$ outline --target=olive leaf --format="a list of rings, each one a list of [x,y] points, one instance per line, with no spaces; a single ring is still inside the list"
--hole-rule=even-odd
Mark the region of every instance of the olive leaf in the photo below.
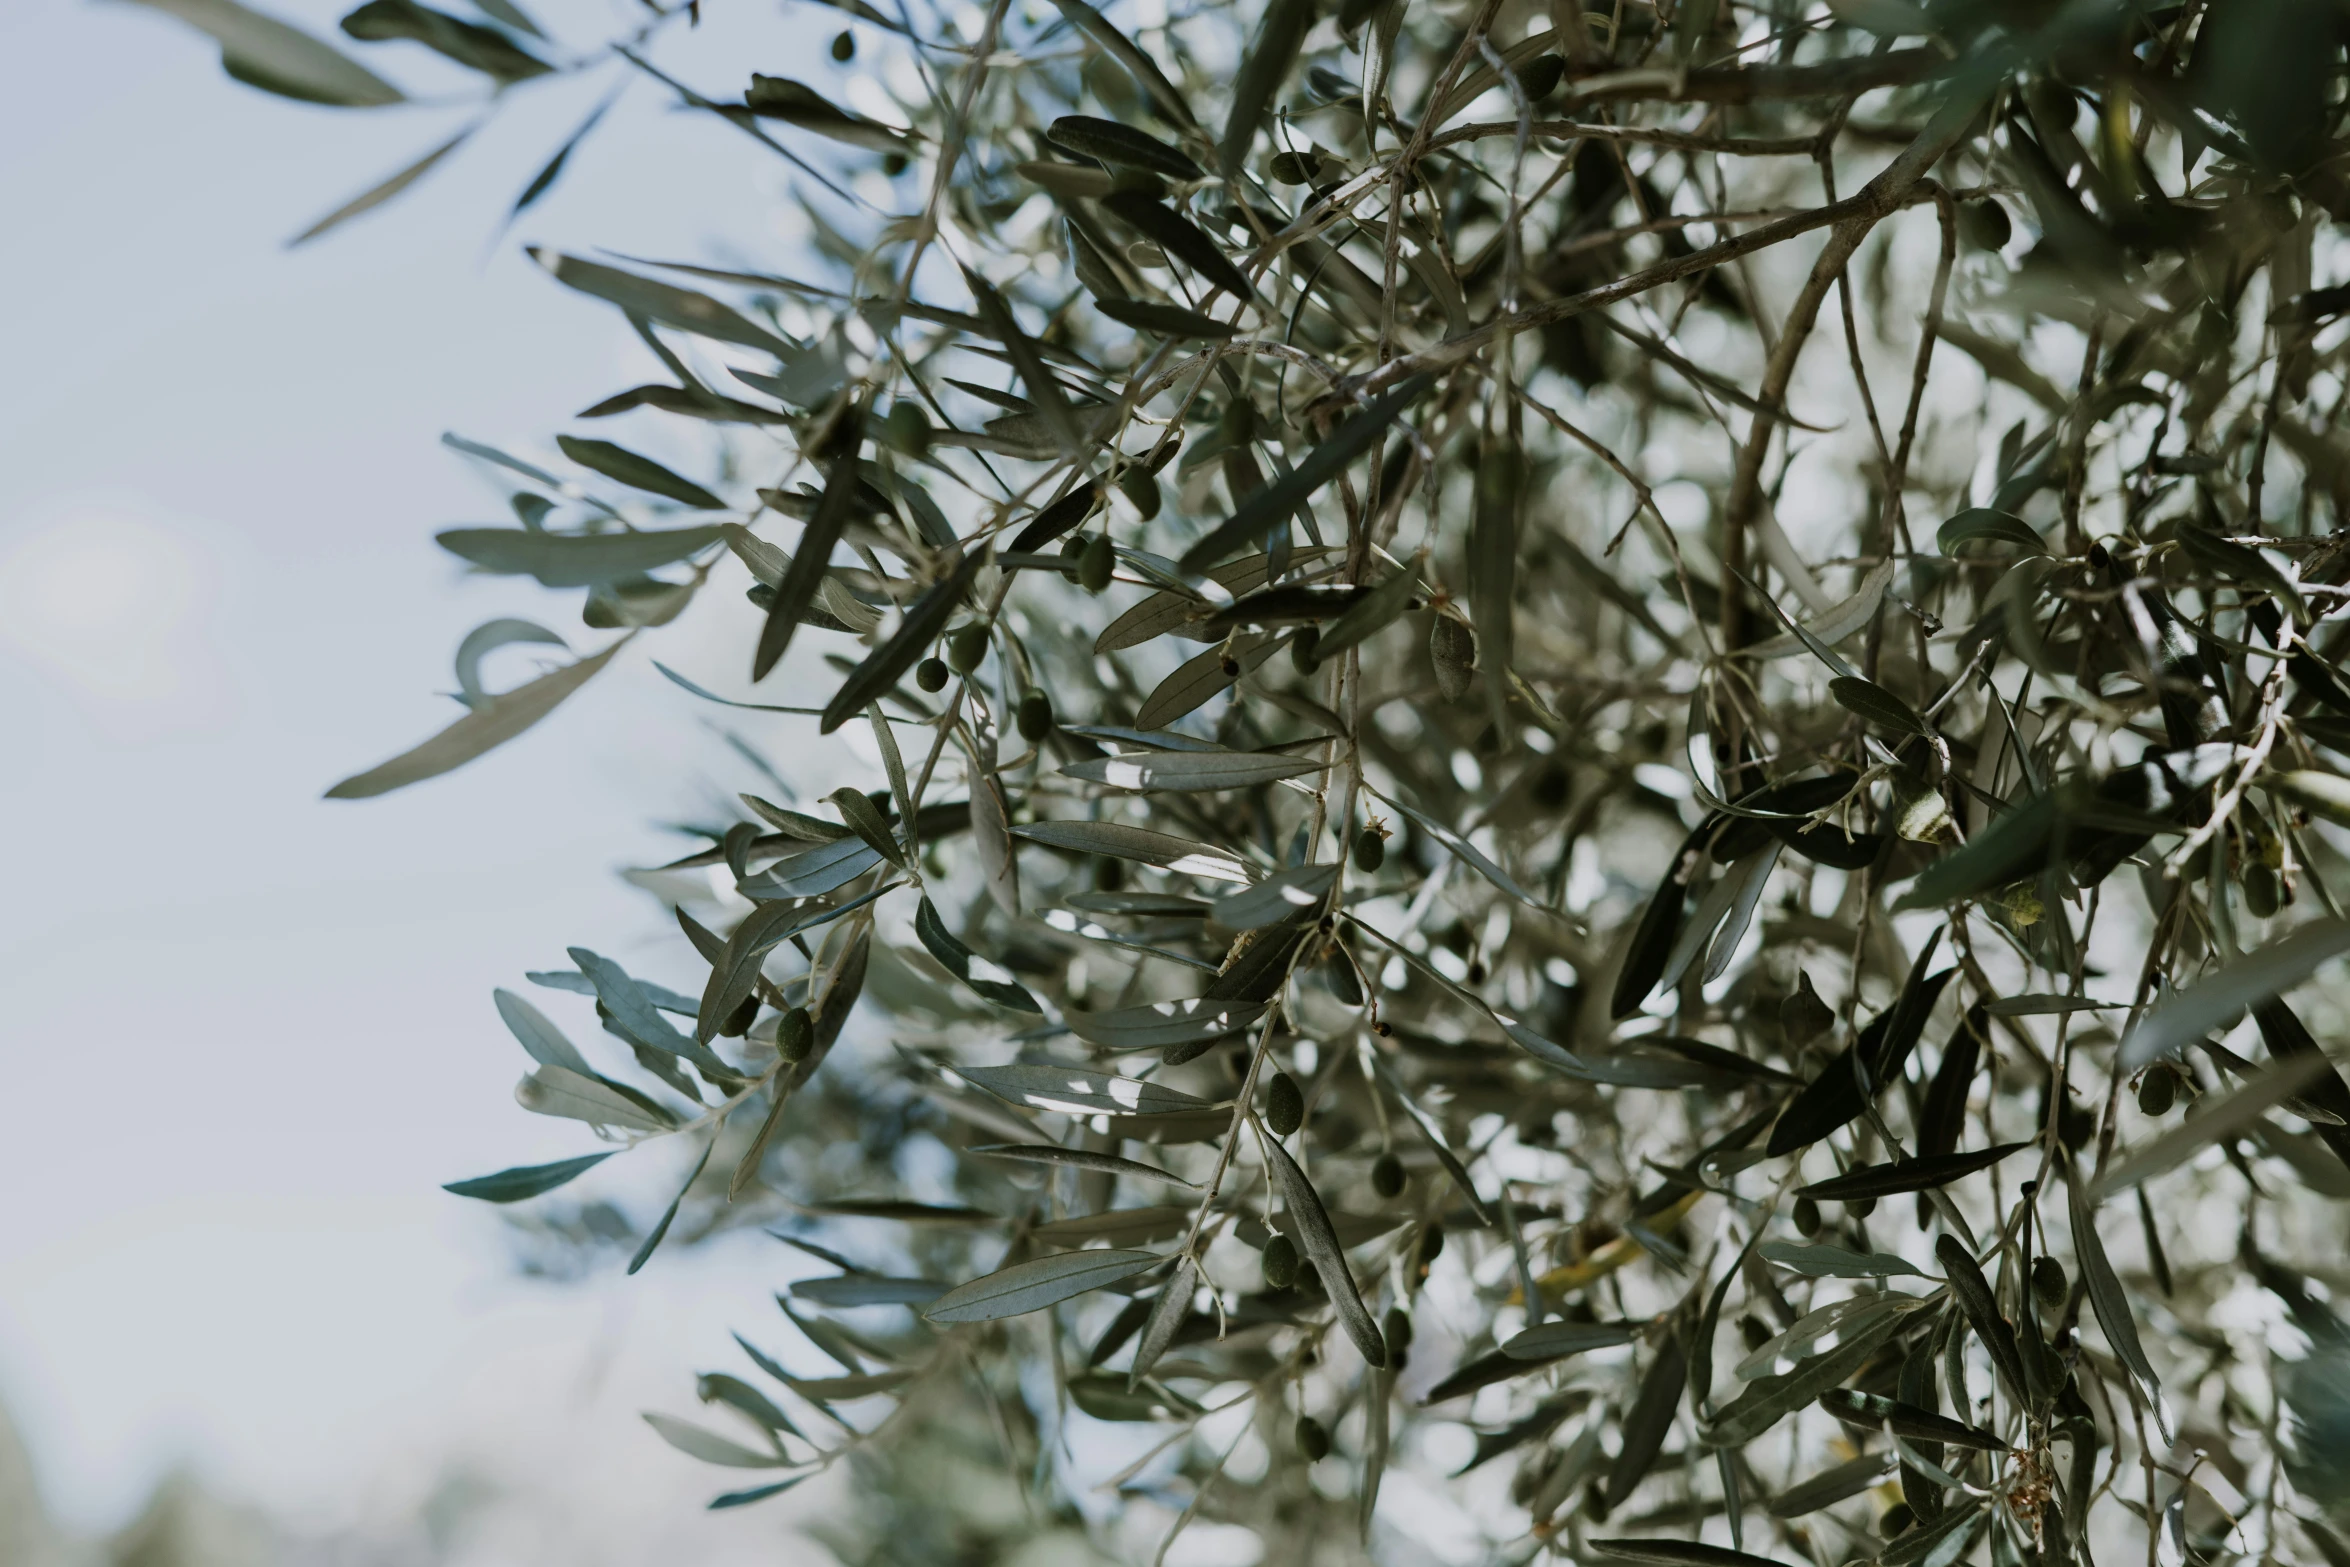
[[[1388,1364],[1384,1341],[1361,1299],[1341,1245],[1321,1198],[1302,1170],[1276,1142],[1262,1144],[1274,1183],[1281,1195],[1285,1216],[1299,1247],[1320,1278],[1337,1314],[1340,1326],[1367,1363],[1375,1369]]]
[[[922,1314],[931,1321],[945,1323],[992,1321],[1036,1311],[1146,1271],[1166,1260],[1157,1253],[1126,1250],[1086,1250],[1030,1259],[953,1288],[928,1303]]]

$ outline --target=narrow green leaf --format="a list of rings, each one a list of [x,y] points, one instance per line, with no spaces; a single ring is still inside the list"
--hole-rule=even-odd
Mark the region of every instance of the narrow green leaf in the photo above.
[[[705,1143],[700,1156],[676,1195],[631,1258],[625,1273],[632,1276],[642,1269],[665,1237],[674,1221],[685,1196],[702,1174],[716,1145],[717,1137],[714,1133]]]
[[[906,610],[892,636],[851,672],[824,708],[819,730],[827,735],[891,691],[937,639],[955,610],[963,603],[983,558],[974,553],[964,556],[948,575],[927,589]]]
[[[445,1183],[443,1189],[457,1195],[497,1203],[509,1203],[531,1198],[564,1185],[611,1156],[613,1152],[608,1151],[540,1165],[510,1168],[487,1176]]]
[[[1877,1252],[1861,1253],[1832,1245],[1775,1240],[1762,1242],[1756,1250],[1766,1260],[1808,1277],[1858,1278],[1896,1276],[1925,1276],[1922,1270],[1898,1256]]]
[[[2303,926],[2278,941],[2240,957],[2191,986],[2170,993],[2141,1016],[2122,1043],[2118,1069],[2132,1073],[2213,1032],[2232,1026],[2246,1009],[2293,989],[2332,959],[2350,951],[2350,920],[2325,918]]]
[[[230,76],[248,85],[301,101],[340,107],[376,107],[407,101],[399,89],[311,34],[231,0],[134,0],[210,35],[220,44],[223,67]]]
[[[1416,559],[1381,582],[1321,630],[1314,646],[1314,661],[1319,664],[1335,658],[1393,624],[1406,610],[1420,584],[1421,562]]]
[[[1041,1015],[1042,1009],[1031,993],[1014,981],[974,976],[971,968],[978,959],[977,954],[947,929],[927,895],[919,901],[914,927],[918,938],[933,957],[955,977],[984,998],[1018,1010]]]
[[[2067,1180],[2068,1217],[2076,1256],[2089,1300],[2111,1346],[2150,1392],[2160,1385],[2142,1346],[2126,1294],[2096,1232],[2092,1202],[2086,1197],[2078,1180]]]
[[[1102,163],[1146,170],[1177,180],[1201,179],[1204,173],[1191,158],[1159,139],[1116,121],[1088,115],[1067,115],[1058,118],[1046,129],[1046,139],[1070,151]]]
[[[482,123],[477,120],[417,159],[322,217],[287,242],[287,249],[295,248],[323,235],[395,198],[427,175],[447,156],[455,152]]]
[[[1244,54],[1233,87],[1233,97],[1218,150],[1221,170],[1227,177],[1237,176],[1244,166],[1258,134],[1271,111],[1276,93],[1288,76],[1315,17],[1310,0],[1272,0],[1265,9],[1259,30]]]
[[[1223,321],[1190,309],[1155,302],[1114,298],[1096,298],[1095,307],[1101,314],[1130,327],[1175,340],[1226,341],[1236,336],[1240,329],[1237,323]]]
[[[2279,1061],[2250,1084],[2187,1118],[2163,1134],[2123,1155],[2094,1186],[2090,1199],[2095,1203],[2176,1167],[2215,1142],[2243,1134],[2331,1070],[2330,1062],[2321,1054]]]
[[[1956,555],[1958,545],[1977,540],[2012,543],[2020,546],[2029,554],[2047,554],[2046,542],[2037,531],[2010,513],[1986,508],[1974,508],[1959,513],[1942,525],[1937,534],[1937,547],[1945,556]]]
[[[1895,913],[1922,908],[1944,908],[2010,884],[2043,868],[2060,819],[2055,796],[2042,792],[2012,806],[1959,849],[1935,861],[1911,883],[1909,890],[1893,905]]]
[[[1514,1335],[1501,1346],[1504,1353],[1515,1360],[1548,1361],[1566,1356],[1633,1343],[1646,1325],[1635,1322],[1577,1322],[1560,1320],[1543,1323]]]
[[[603,1080],[559,1066],[541,1065],[519,1083],[515,1096],[522,1107],[535,1113],[578,1120],[593,1124],[647,1132],[664,1132],[674,1129],[675,1119],[657,1107],[628,1097]]]
[[[1858,1496],[1873,1487],[1893,1467],[1894,1457],[1889,1451],[1863,1455],[1811,1476],[1787,1489],[1769,1502],[1766,1509],[1774,1518],[1799,1518]]]
[[[1085,0],[1053,0],[1063,16],[1122,64],[1168,119],[1185,130],[1196,129],[1198,124],[1183,96],[1153,60]]]
[[[953,1288],[933,1301],[923,1313],[931,1321],[945,1323],[992,1321],[1033,1312],[1150,1269],[1166,1260],[1161,1255],[1145,1251],[1085,1250],[1034,1258]]]
[[[469,632],[460,643],[454,659],[454,669],[461,700],[470,708],[478,708],[491,699],[482,684],[479,672],[481,661],[496,648],[521,643],[527,643],[568,647],[559,635],[530,621],[509,617],[488,621]]]
[[[527,731],[594,675],[629,640],[624,637],[605,650],[541,676],[513,690],[491,698],[428,741],[366,772],[344,779],[326,792],[326,799],[371,798],[448,772]]]
[[[1217,751],[1213,752],[1139,752],[1072,763],[1060,769],[1066,776],[1133,791],[1213,791],[1257,786],[1320,771],[1327,764],[1311,759],[1270,753]]]
[[[1623,1503],[1650,1469],[1671,1430],[1687,1381],[1687,1357],[1679,1335],[1669,1332],[1643,1379],[1633,1403],[1623,1418],[1621,1443],[1606,1480],[1605,1499],[1611,1509]]]
[[[714,1465],[743,1468],[788,1468],[793,1461],[777,1453],[754,1450],[692,1423],[648,1411],[642,1418],[670,1445],[692,1457]]]
[[[1527,480],[1527,458],[1514,440],[1490,437],[1479,455],[1466,560],[1469,605],[1489,706],[1498,723],[1505,709],[1515,645],[1515,609],[1520,525]]]
[[[789,362],[800,356],[801,348],[708,295],[550,249],[532,247],[526,253],[563,285],[614,305],[628,313],[714,340],[763,350]]]
[[[658,463],[608,441],[558,435],[557,444],[570,460],[634,489],[656,494],[701,510],[724,510],[727,503],[716,495]]]
[[[1804,1360],[1784,1375],[1761,1378],[1751,1383],[1739,1397],[1723,1407],[1701,1434],[1708,1446],[1735,1447],[1751,1441],[1860,1369],[1881,1346],[1905,1325],[1907,1312],[1891,1311],[1852,1328],[1834,1348]]]
[[[886,154],[905,152],[910,135],[842,108],[799,81],[754,73],[743,104],[753,116],[777,119],[805,131]]]
[[[568,588],[633,577],[692,556],[725,536],[723,528],[708,525],[675,529],[584,534],[559,534],[536,530],[491,528],[445,529],[435,539],[446,550],[483,569],[496,574],[529,575],[548,587]]]
[[[845,786],[826,796],[853,834],[889,862],[902,867],[905,862],[903,849],[882,813],[862,791]]]
[[[1276,521],[1290,515],[1355,459],[1375,447],[1390,425],[1436,383],[1433,374],[1411,377],[1355,412],[1304,460],[1248,497],[1226,521],[1191,546],[1180,560],[1183,569],[1198,572],[1246,543],[1263,539]]]
[[[1967,1153],[1933,1154],[1891,1163],[1856,1166],[1843,1175],[1797,1189],[1799,1194],[1820,1201],[1855,1202],[1939,1187],[1986,1168],[2034,1144],[2028,1143],[2008,1143]]]
[[[1190,1188],[1197,1185],[1155,1165],[1090,1150],[1073,1149],[1053,1144],[1003,1144],[999,1145],[976,1145],[968,1150],[971,1154],[1010,1161],[1080,1169],[1096,1173],[1162,1181]]]
[[[1012,828],[1013,836],[1078,853],[1093,854],[1163,867],[1174,872],[1220,881],[1241,882],[1250,879],[1245,863],[1230,851],[1157,831],[1115,823],[1076,821],[1039,821]]]
[[[1784,1567],[1777,1560],[1730,1549],[1677,1540],[1643,1538],[1639,1539],[1603,1539],[1589,1541],[1591,1549],[1608,1558],[1647,1564],[1651,1567]]]
[[[1208,284],[1242,301],[1254,300],[1255,292],[1247,278],[1207,233],[1144,190],[1120,189],[1101,199],[1101,205],[1173,259],[1180,260]]]
[[[1214,1108],[1210,1101],[1146,1080],[1068,1066],[1022,1063],[998,1067],[959,1067],[956,1074],[1015,1105],[1076,1115],[1108,1114],[1147,1115],[1190,1112]]]
[[[1278,1143],[1268,1142],[1263,1146],[1275,1184],[1281,1193],[1288,1224],[1307,1260],[1313,1265],[1337,1311],[1339,1323],[1366,1362],[1375,1369],[1388,1363],[1383,1338],[1363,1303],[1327,1211],[1310,1181]]]
[[[1279,872],[1248,888],[1216,900],[1212,915],[1217,924],[1235,931],[1251,930],[1307,914],[1323,906],[1340,873],[1338,865],[1309,865]]]
[[[1045,365],[1030,337],[1023,331],[998,289],[967,267],[963,271],[964,282],[975,300],[977,316],[986,334],[1001,344],[1025,387],[1044,428],[1064,455],[1076,456],[1086,444],[1061,383]]]
[[[1833,678],[1830,682],[1830,694],[1839,705],[1869,722],[1897,733],[1924,736],[1929,732],[1924,719],[1905,701],[1876,683],[1854,676]]]

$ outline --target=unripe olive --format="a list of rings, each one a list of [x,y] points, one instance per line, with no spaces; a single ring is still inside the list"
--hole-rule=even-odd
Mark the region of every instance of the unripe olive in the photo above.
[[[2012,220],[2003,205],[1995,199],[1985,198],[1964,203],[1960,209],[1962,224],[1968,238],[1978,247],[1987,250],[2002,250],[2012,236]]]
[[[1294,1243],[1287,1235],[1276,1233],[1267,1242],[1262,1255],[1262,1269],[1267,1289],[1275,1291],[1287,1290],[1296,1283],[1300,1269],[1300,1258]]]
[[[738,1038],[745,1034],[756,1019],[759,1008],[759,999],[754,995],[746,998],[727,1018],[720,1026],[719,1032],[723,1037]]]
[[[1877,1198],[1867,1197],[1852,1200],[1845,1203],[1845,1210],[1848,1216],[1855,1219],[1864,1219],[1873,1213],[1877,1206]]]
[[[968,675],[975,671],[984,660],[988,651],[989,637],[987,625],[974,622],[951,633],[947,640],[947,662],[956,673]]]
[[[1062,558],[1074,566],[1086,551],[1087,541],[1086,536],[1081,533],[1071,535],[1061,543],[1061,552]]]
[[[937,692],[946,685],[951,675],[945,663],[935,656],[925,658],[916,666],[915,677],[917,685],[926,692]]]
[[[1564,61],[1556,54],[1545,54],[1518,69],[1517,74],[1520,86],[1529,101],[1540,101],[1555,91],[1563,79]]]
[[[2265,864],[2255,863],[2246,868],[2243,875],[2243,889],[2248,910],[2257,917],[2268,918],[2276,914],[2281,903],[2280,884],[2276,872]]]
[[[1768,1325],[1749,1312],[1740,1316],[1738,1324],[1743,1342],[1750,1353],[1761,1348],[1775,1336]]]
[[[1016,727],[1021,737],[1031,742],[1039,742],[1052,731],[1054,719],[1049,698],[1040,691],[1032,691],[1021,699],[1016,710]]]
[[[1403,1191],[1406,1179],[1401,1160],[1391,1152],[1379,1156],[1372,1167],[1371,1184],[1376,1194],[1383,1199],[1393,1199]]]
[[[1879,1527],[1881,1536],[1890,1539],[1903,1533],[1915,1524],[1915,1514],[1907,1503],[1896,1503],[1881,1516]]]
[[[1366,827],[1359,831],[1354,844],[1353,859],[1357,869],[1367,874],[1378,872],[1384,861],[1384,837],[1374,829]]]
[[[1128,465],[1120,470],[1116,481],[1119,488],[1144,521],[1153,520],[1161,509],[1161,491],[1157,478],[1148,468],[1138,465]]]
[[[814,1046],[815,1032],[811,1015],[805,1007],[794,1007],[782,1015],[777,1029],[777,1047],[779,1058],[787,1064],[795,1064],[806,1059]]]
[[[910,166],[910,158],[902,152],[891,152],[884,156],[881,166],[882,172],[887,176],[893,178],[902,173]]]
[[[842,30],[831,43],[831,54],[836,61],[846,62],[852,59],[855,53],[855,41],[850,31]]]
[[[1310,183],[1318,174],[1320,159],[1312,151],[1279,153],[1270,161],[1269,174],[1276,183],[1294,185]]]
[[[1296,1422],[1295,1439],[1300,1453],[1310,1462],[1317,1462],[1330,1454],[1331,1440],[1325,1427],[1313,1417],[1301,1414]]]
[[[1806,1238],[1816,1237],[1822,1227],[1822,1216],[1816,1200],[1799,1196],[1794,1203],[1792,1218],[1796,1230]]]
[[[2069,1293],[2069,1283],[2063,1266],[2054,1257],[2043,1255],[2034,1260],[2031,1276],[2033,1294],[2042,1307],[2052,1311],[2063,1307]]]
[[[1267,1125],[1277,1137],[1286,1137],[1300,1129],[1304,1118],[1304,1106],[1301,1088],[1287,1072],[1276,1072],[1268,1084],[1264,1116]]]
[[[917,402],[900,400],[892,406],[883,423],[882,438],[893,448],[909,455],[920,455],[928,449],[932,434],[932,425],[927,413]]]
[[[1412,1323],[1408,1313],[1400,1307],[1390,1307],[1383,1317],[1382,1334],[1385,1346],[1392,1362],[1400,1357],[1411,1344],[1413,1335]]]
[[[1290,643],[1290,652],[1293,665],[1301,674],[1311,675],[1316,672],[1318,665],[1316,656],[1319,634],[1318,627],[1308,626],[1295,633]]]
[[[2157,1065],[2142,1078],[2137,1094],[2140,1111],[2151,1117],[2160,1117],[2171,1109],[2175,1096],[2175,1081],[2170,1069]]]
[[[1085,545],[1077,563],[1076,572],[1078,584],[1089,594],[1099,594],[1109,586],[1114,574],[1116,559],[1114,548],[1107,534],[1097,534]]]

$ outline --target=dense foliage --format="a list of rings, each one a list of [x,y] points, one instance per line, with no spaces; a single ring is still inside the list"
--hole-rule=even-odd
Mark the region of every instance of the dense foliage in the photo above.
[[[2344,1567],[2349,1331],[2350,1092],[2318,1043],[2344,1011],[2312,978],[2347,950],[2350,688],[2337,669],[2350,564],[2335,541],[2350,473],[2342,11],[2314,0],[1678,0],[1351,0],[1169,10],[1161,0],[839,4],[841,91],[780,73],[688,85],[657,62],[696,9],[652,3],[628,39],[574,53],[507,0],[462,19],[409,0],[368,0],[343,32],[429,47],[506,94],[591,71],[676,102],[788,159],[805,246],[762,273],[535,253],[557,283],[620,309],[672,376],[593,405],[643,437],[557,436],[564,467],[454,441],[514,485],[515,523],[439,536],[472,566],[584,595],[600,649],[491,695],[482,657],[550,630],[496,620],[459,650],[466,716],[336,795],[408,786],[508,741],[690,607],[739,629],[736,667],[673,672],[682,700],[726,702],[769,755],[830,743],[870,784],[795,803],[789,769],[644,885],[669,901],[708,984],[680,996],[583,947],[538,986],[591,998],[607,1038],[588,1051],[517,993],[497,1001],[533,1061],[523,1107],[583,1122],[617,1149],[458,1183],[575,1254],[764,1225],[834,1268],[779,1297],[793,1336],[745,1302],[745,1362],[700,1378],[707,1420],[648,1417],[676,1448],[747,1475],[719,1504],[756,1502],[854,1455],[886,1506],[826,1525],[845,1560],[977,1560],[1042,1527],[1144,1558],[1188,1526],[1269,1560],[1614,1558],[1665,1564],[2325,1560]],[[214,33],[241,80],[320,103],[385,107],[404,95],[348,53],[219,0],[148,0]],[[552,1192],[614,1152],[674,1139],[694,1173],[655,1224]],[[318,225],[357,216],[428,172],[445,147]],[[525,210],[581,151],[592,118],[524,189]],[[827,13],[799,9],[777,73]]]

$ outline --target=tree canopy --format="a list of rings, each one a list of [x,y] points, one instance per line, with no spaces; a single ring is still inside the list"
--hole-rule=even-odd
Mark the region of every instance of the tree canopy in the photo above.
[[[700,993],[658,986],[587,946],[495,1001],[530,1060],[522,1108],[583,1123],[580,1157],[451,1183],[580,1266],[758,1226],[831,1270],[743,1308],[742,1361],[699,1376],[703,1415],[646,1417],[743,1507],[853,1461],[873,1502],[821,1526],[844,1561],[976,1560],[1037,1529],[1151,1561],[1187,1530],[1249,1530],[1262,1560],[2007,1563],[2349,1561],[2349,1089],[2328,1058],[2342,993],[2315,980],[2350,947],[2350,685],[2339,668],[2349,587],[2343,10],[2317,0],[1509,0],[804,4],[738,78],[690,82],[660,62],[699,8],[651,0],[625,37],[560,40],[512,1],[367,0],[332,43],[226,0],[145,0],[212,34],[240,82],[319,105],[397,113],[402,48],[431,50],[478,81],[482,113],[583,75],[664,99],[779,158],[800,243],[749,269],[602,254],[531,251],[554,285],[620,311],[667,378],[603,395],[534,455],[448,438],[511,491],[513,522],[438,534],[474,570],[536,579],[584,628],[492,620],[457,650],[460,718],[330,792],[349,799],[419,784],[511,741],[687,614],[726,630],[732,663],[662,670],[774,773],[639,884],[672,908]],[[514,221],[594,148],[603,106],[517,181]],[[428,175],[469,130],[313,224],[304,240],[370,212]],[[824,745],[866,782],[801,800],[788,759]],[[496,692],[481,667],[498,647],[588,648]],[[644,1144],[685,1148],[682,1190],[623,1176]],[[834,70],[793,63],[835,26]]]

